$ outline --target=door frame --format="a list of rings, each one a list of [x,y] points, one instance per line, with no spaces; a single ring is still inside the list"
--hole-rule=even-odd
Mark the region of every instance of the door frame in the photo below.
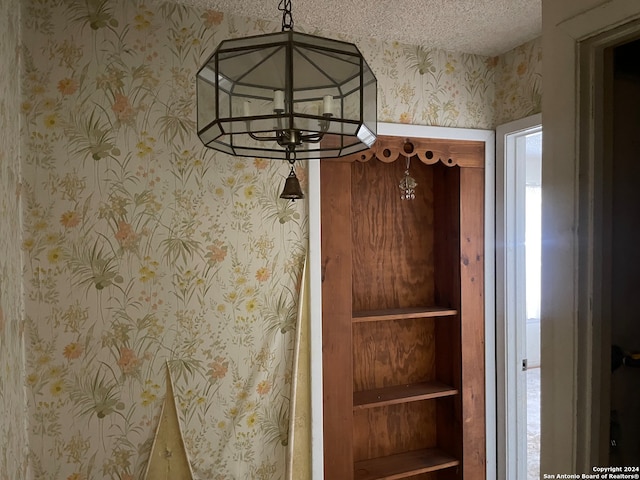
[[[495,131],[491,130],[439,127],[386,123],[378,123],[378,135],[425,138],[479,141],[484,142],[485,150],[485,293],[485,348],[486,430],[486,479],[496,478],[496,443],[488,440],[496,438],[495,354],[495,256],[493,247],[495,240]],[[323,422],[322,347],[322,281],[320,241],[320,160],[310,160],[308,164],[309,191],[308,200],[309,235],[310,310],[311,402],[312,479],[319,480],[324,479],[324,460],[323,456],[324,440],[322,429]]]
[[[541,340],[541,473],[592,473],[592,469],[607,460],[601,439],[608,431],[608,418],[603,418],[606,401],[603,396],[603,368],[610,353],[603,346],[602,334],[606,334],[606,322],[602,321],[602,282],[599,276],[601,269],[599,254],[601,247],[598,196],[602,178],[602,133],[598,129],[603,113],[598,107],[602,93],[597,87],[601,77],[604,47],[620,42],[623,36],[638,32],[638,25],[625,28],[640,19],[640,4],[635,0],[609,0],[581,11],[577,1],[564,9],[552,7],[553,0],[547,0],[550,8],[543,8],[543,121],[544,125],[542,182],[544,186],[543,213]],[[567,17],[557,18],[557,11],[564,11]]]
[[[523,456],[518,439],[527,429],[516,420],[523,415],[518,398],[518,393],[522,394],[520,359],[518,354],[523,346],[519,345],[521,333],[513,321],[518,315],[516,309],[525,299],[524,285],[519,273],[524,266],[524,249],[518,247],[518,237],[522,235],[523,226],[516,225],[519,220],[518,212],[524,209],[524,202],[518,202],[518,197],[515,187],[518,179],[524,182],[525,165],[516,165],[514,161],[516,155],[517,141],[527,134],[542,131],[542,114],[537,114],[498,126],[496,130],[496,280],[496,338],[497,412],[497,479],[503,480],[521,477],[522,469],[519,463]],[[517,388],[510,388],[515,384]]]

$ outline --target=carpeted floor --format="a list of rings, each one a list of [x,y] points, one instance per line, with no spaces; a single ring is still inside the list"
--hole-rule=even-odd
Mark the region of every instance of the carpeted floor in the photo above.
[[[527,448],[528,480],[539,480],[540,476],[540,368],[531,368],[527,370]]]

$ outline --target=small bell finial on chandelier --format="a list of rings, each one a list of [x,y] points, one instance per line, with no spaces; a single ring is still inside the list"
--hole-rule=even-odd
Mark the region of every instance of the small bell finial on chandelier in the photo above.
[[[304,195],[301,188],[299,181],[295,173],[294,165],[296,160],[295,155],[295,150],[291,149],[288,152],[288,157],[287,159],[291,165],[290,172],[287,178],[282,192],[280,198],[289,200],[294,201],[300,199],[304,199]]]

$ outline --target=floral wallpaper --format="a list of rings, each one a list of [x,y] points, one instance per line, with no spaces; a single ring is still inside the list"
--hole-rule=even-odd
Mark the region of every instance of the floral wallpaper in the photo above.
[[[497,58],[496,68],[495,117],[494,126],[502,124],[541,112],[542,90],[542,48],[541,39],[537,38],[518,47]]]
[[[291,362],[291,333],[296,317],[297,290],[306,247],[307,225],[304,202],[291,203],[278,198],[288,167],[282,162],[227,157],[204,148],[195,134],[194,75],[217,41],[231,34],[244,35],[261,31],[261,25],[236,21],[216,12],[202,12],[172,5],[125,1],[46,1],[32,0],[24,3],[23,67],[24,223],[22,247],[25,257],[27,376],[30,423],[30,466],[34,479],[139,479],[144,471],[164,394],[164,366],[167,361],[172,371],[186,443],[197,479],[280,479],[287,439]]]
[[[455,53],[432,49],[422,46],[413,46],[378,41],[369,44],[358,42],[359,47],[377,75],[379,111],[378,120],[383,122],[470,128],[492,128],[493,114],[492,104],[494,93],[494,59],[475,55]]]
[[[23,227],[17,224],[16,208],[3,214],[2,227],[19,236],[24,263],[26,362],[30,478],[58,480],[139,479],[144,471],[164,392],[164,364],[170,365],[187,447],[196,479],[284,479],[290,410],[293,339],[301,274],[308,236],[306,204],[277,198],[288,170],[284,162],[230,157],[204,148],[195,134],[195,72],[222,39],[278,31],[281,25],[173,4],[138,0],[25,0],[22,4],[21,130],[10,138],[21,138]],[[357,43],[379,79],[379,121],[492,129],[495,121],[496,76],[501,59],[446,52],[378,40],[346,39]],[[12,366],[7,377],[19,400],[19,368]],[[18,450],[25,442],[1,439],[0,448]],[[527,95],[528,89],[509,86],[515,95]],[[302,166],[297,173],[306,189],[306,172]],[[19,326],[19,304],[10,307]],[[17,201],[3,189],[2,202]],[[14,49],[3,48],[2,55],[15,55]],[[0,281],[17,277],[3,272]],[[18,346],[9,359],[22,355]]]
[[[25,354],[22,316],[23,312],[21,272],[22,270],[20,244],[21,227],[20,222],[20,91],[19,68],[20,11],[18,0],[0,1],[0,63],[3,67],[0,71],[0,361],[0,417],[0,480],[18,480],[26,478],[27,451],[27,414],[24,383],[24,362]]]

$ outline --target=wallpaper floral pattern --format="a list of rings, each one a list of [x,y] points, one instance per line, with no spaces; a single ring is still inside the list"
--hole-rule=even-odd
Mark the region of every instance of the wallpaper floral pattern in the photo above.
[[[288,170],[282,162],[229,157],[203,148],[195,133],[195,72],[221,39],[276,31],[280,25],[172,4],[135,0],[25,0],[22,4],[22,186],[26,349],[26,382],[29,410],[30,477],[41,480],[139,479],[144,471],[164,391],[163,365],[171,367],[186,442],[196,479],[279,479],[284,478],[291,376],[291,355],[301,271],[308,237],[306,203],[282,201],[277,197]],[[379,121],[491,129],[494,125],[496,70],[501,60],[376,40],[345,38],[357,43],[379,79]],[[20,230],[13,209],[2,217],[14,238]],[[306,171],[299,167],[298,174],[306,189]],[[526,87],[515,94],[528,95]]]
[[[26,256],[27,383],[30,409],[31,468],[35,479],[139,479],[144,471],[164,391],[164,363],[171,367],[186,441],[197,479],[279,478],[287,439],[291,337],[296,314],[297,291],[307,236],[305,204],[278,199],[283,178],[289,173],[284,163],[259,159],[233,159],[205,149],[195,135],[194,74],[214,43],[232,31],[244,35],[255,29],[244,21],[237,26],[217,12],[199,12],[169,4],[155,6],[127,1],[30,2],[26,3],[23,63],[24,216],[23,249]]]
[[[0,360],[0,456],[0,480],[13,480],[26,478],[27,444],[27,414],[24,383],[24,338],[22,324],[23,308],[22,297],[20,236],[21,232],[20,217],[20,93],[19,60],[20,18],[18,0],[0,1],[0,63],[3,67],[0,71]]]
[[[541,39],[539,38],[522,45],[500,56],[497,63],[495,102],[495,118],[494,122],[495,126],[532,115],[541,112],[542,90],[542,50]]]

